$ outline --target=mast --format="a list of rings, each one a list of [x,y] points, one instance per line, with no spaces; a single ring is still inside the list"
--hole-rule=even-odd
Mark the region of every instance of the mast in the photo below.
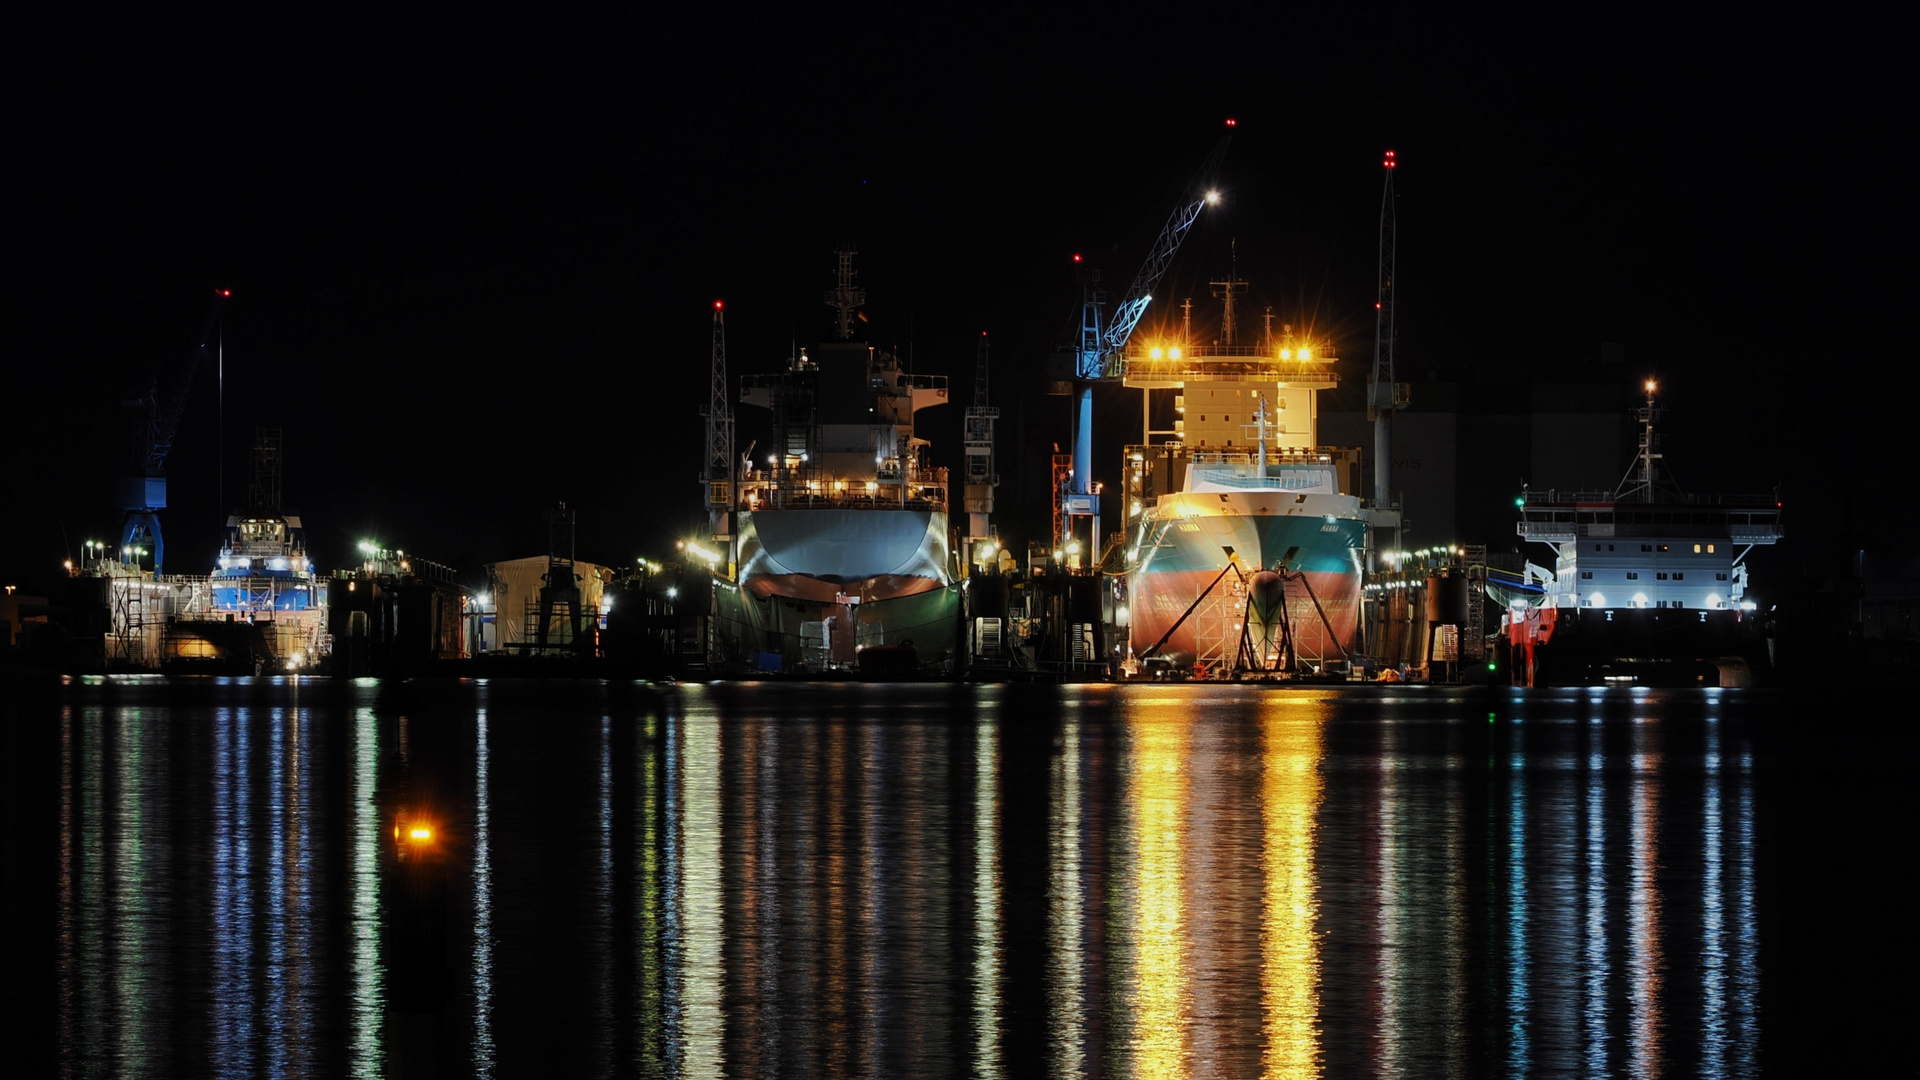
[[[1615,495],[1617,501],[1635,500],[1650,503],[1655,501],[1658,462],[1663,456],[1657,449],[1658,443],[1655,427],[1660,411],[1655,405],[1656,380],[1650,377],[1643,383],[1647,403],[1634,411],[1641,425],[1638,450],[1635,462],[1623,479]]]
[[[1230,271],[1227,280],[1216,280],[1209,283],[1214,289],[1214,297],[1223,299],[1222,334],[1221,344],[1231,346],[1235,344],[1236,330],[1235,307],[1236,296],[1245,291],[1247,283],[1237,278],[1237,239],[1231,242]]]
[[[853,285],[856,273],[852,268],[852,258],[857,252],[848,243],[835,250],[838,260],[836,288],[825,293],[825,303],[836,310],[836,340],[845,341],[852,339],[852,323],[858,308],[865,303],[866,295],[864,290]]]

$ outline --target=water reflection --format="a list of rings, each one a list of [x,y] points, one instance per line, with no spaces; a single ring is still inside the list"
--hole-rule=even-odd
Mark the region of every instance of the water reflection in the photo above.
[[[1262,865],[1265,888],[1262,906],[1263,1075],[1270,1077],[1307,1077],[1319,1075],[1319,1009],[1320,955],[1314,927],[1321,915],[1315,878],[1316,819],[1322,799],[1323,715],[1319,709],[1276,698],[1262,714]]]
[[[306,690],[233,684],[194,708],[137,700],[109,681],[48,715],[46,825],[56,1021],[49,1037],[75,1074],[386,1075],[450,1060],[483,1077],[552,1065],[567,1074],[843,1076],[1046,1074],[1059,1077],[1573,1074],[1751,1076],[1761,1062],[1760,791],[1751,736],[1722,700],[1538,694],[1490,722],[1476,702],[1239,689],[792,688],[689,687],[632,698],[472,687],[424,703],[369,685],[316,708]],[[456,863],[451,992],[443,1009],[395,1014],[394,884],[382,812],[403,778],[437,785]]]

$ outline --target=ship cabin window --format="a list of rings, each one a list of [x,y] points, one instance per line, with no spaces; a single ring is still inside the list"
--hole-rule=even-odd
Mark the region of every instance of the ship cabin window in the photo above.
[[[1668,574],[1664,572],[1656,573],[1656,580],[1668,580]]]
[[[1670,549],[1668,545],[1663,544],[1658,546],[1658,550],[1661,552],[1666,552]]]
[[[1724,581],[1728,579],[1728,575],[1725,573],[1716,573],[1715,577],[1717,581]]]
[[[1602,546],[1596,543],[1595,548],[1596,553],[1602,551]]]
[[[1584,571],[1580,573],[1582,579],[1592,579],[1593,575],[1592,571]]]
[[[1611,544],[1606,545],[1608,551],[1610,552],[1614,550],[1614,546],[1615,545]]]
[[[1697,554],[1702,552],[1702,545],[1696,543],[1693,546],[1693,553]]]
[[[1644,552],[1650,552],[1652,549],[1651,545],[1643,544],[1640,549]]]
[[[1628,580],[1637,580],[1638,576],[1637,572],[1628,572],[1626,576]]]
[[[1672,580],[1684,580],[1684,573],[1678,572],[1672,573]]]
[[[1707,554],[1715,553],[1716,549],[1714,544],[1707,544]]]

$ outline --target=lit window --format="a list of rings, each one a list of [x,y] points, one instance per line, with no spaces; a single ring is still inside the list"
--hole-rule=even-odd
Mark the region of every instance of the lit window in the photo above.
[[[1697,554],[1702,552],[1702,545],[1696,543],[1693,546],[1693,552]]]

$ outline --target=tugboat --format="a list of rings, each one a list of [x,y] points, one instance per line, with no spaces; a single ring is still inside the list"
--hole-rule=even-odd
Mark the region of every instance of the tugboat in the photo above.
[[[1511,683],[1522,686],[1628,683],[1674,686],[1746,686],[1765,677],[1771,666],[1759,605],[1748,597],[1747,554],[1756,546],[1776,544],[1782,536],[1782,507],[1777,495],[1687,494],[1660,477],[1655,379],[1644,383],[1645,404],[1634,411],[1640,430],[1637,458],[1615,492],[1526,491],[1519,500],[1518,534],[1526,541],[1548,545],[1556,555],[1552,570],[1528,562],[1523,581],[1509,587],[1490,581],[1489,593],[1507,604],[1501,630],[1508,646]]]

